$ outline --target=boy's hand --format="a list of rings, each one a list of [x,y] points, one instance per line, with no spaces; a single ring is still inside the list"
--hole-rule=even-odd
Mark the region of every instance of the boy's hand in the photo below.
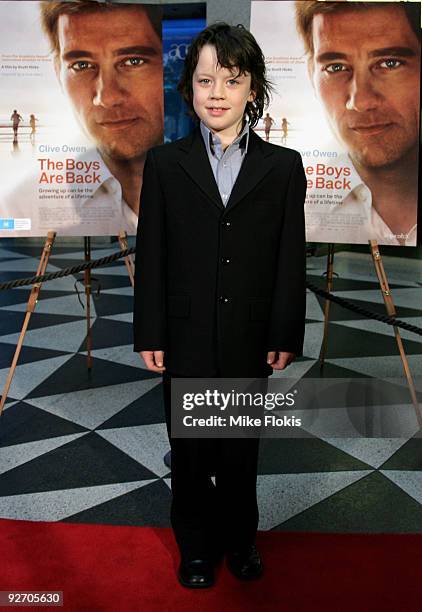
[[[272,351],[267,353],[267,363],[275,370],[282,370],[286,368],[296,357],[294,353],[286,352],[276,352]]]
[[[163,365],[164,355],[164,351],[141,351],[140,354],[146,365],[148,370],[160,373],[167,369]]]

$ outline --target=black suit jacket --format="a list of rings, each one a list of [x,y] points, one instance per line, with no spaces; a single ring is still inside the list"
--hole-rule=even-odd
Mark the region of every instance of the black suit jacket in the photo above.
[[[147,155],[144,170],[136,248],[134,324],[134,350],[165,350],[164,363],[168,372],[185,376],[265,377],[273,372],[266,362],[267,350],[287,351],[302,355],[305,313],[305,247],[304,204],[306,181],[300,155],[295,151],[265,142],[251,130],[247,153],[226,207],[222,204],[200,130],[196,129],[189,137],[151,149]]]

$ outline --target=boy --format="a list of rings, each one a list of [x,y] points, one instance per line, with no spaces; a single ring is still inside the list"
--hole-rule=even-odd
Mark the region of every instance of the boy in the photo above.
[[[214,567],[221,554],[226,552],[228,569],[240,579],[253,579],[262,575],[262,562],[254,543],[258,522],[256,483],[259,439],[172,439],[170,429],[170,377],[216,377],[265,378],[301,354],[304,334],[305,298],[305,248],[304,217],[305,177],[299,153],[264,142],[252,131],[269,100],[269,85],[266,80],[264,56],[252,35],[240,26],[217,23],[202,31],[189,48],[179,89],[200,124],[190,137],[150,150],[145,164],[137,242],[134,320],[135,350],[140,352],[149,370],[163,373],[164,403],[172,454],[172,494],[171,521],[181,556],[178,577],[182,585],[196,589],[214,584]],[[210,476],[215,470],[215,486]]]

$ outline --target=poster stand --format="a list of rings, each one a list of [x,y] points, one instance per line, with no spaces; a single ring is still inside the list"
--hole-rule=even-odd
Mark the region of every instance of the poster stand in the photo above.
[[[36,283],[33,286],[28,300],[25,317],[12,362],[6,381],[0,403],[0,416],[1,416],[15,371],[31,315],[34,311],[41,288],[42,283]],[[92,339],[90,314],[91,308],[92,283],[91,268],[84,270],[84,285],[86,300],[86,316],[87,332],[86,337],[87,367],[89,373],[92,368]],[[56,236],[56,232],[49,231],[46,238],[37,271],[35,276],[40,276],[45,274],[46,269],[51,252]],[[129,255],[124,258],[129,277],[132,287],[134,287],[134,262],[132,256]],[[91,259],[91,241],[90,237],[84,237],[84,261],[88,263]],[[121,232],[118,236],[119,243],[122,250],[128,249],[127,235],[126,232]]]
[[[388,316],[395,317],[397,313],[394,304],[382,260],[377,241],[373,240],[369,240],[369,246],[384,302]],[[412,401],[420,429],[422,427],[422,417],[413,380],[398,327],[393,326],[394,333]],[[319,357],[320,365],[320,372],[323,368],[328,344],[328,330],[330,306],[329,300],[326,300],[324,310],[324,322],[323,335]],[[334,272],[334,245],[329,243],[327,256],[326,287],[326,292],[331,292],[332,288]]]
[[[369,244],[374,265],[387,313],[391,317],[395,317],[397,313],[393,301],[377,241],[370,239]],[[418,421],[419,427],[422,427],[422,418],[415,388],[408,362],[404,349],[399,328],[393,325],[394,333],[402,362],[410,393]]]
[[[6,381],[0,403],[0,417],[3,410],[19,357],[31,315],[34,312],[41,288],[42,282],[33,284],[27,304],[25,317],[9,372]],[[38,267],[37,269],[36,276],[40,276],[44,274],[47,266],[56,235],[55,231],[49,231],[46,238]]]

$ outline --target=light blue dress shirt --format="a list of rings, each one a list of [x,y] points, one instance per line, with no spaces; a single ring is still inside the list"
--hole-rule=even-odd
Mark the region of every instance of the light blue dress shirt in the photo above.
[[[249,137],[249,125],[247,121],[242,131],[236,139],[224,150],[220,139],[217,135],[212,133],[202,121],[200,127],[211,166],[220,194],[224,206],[226,206],[230,196],[231,192],[240,170],[242,163],[247,152]]]

